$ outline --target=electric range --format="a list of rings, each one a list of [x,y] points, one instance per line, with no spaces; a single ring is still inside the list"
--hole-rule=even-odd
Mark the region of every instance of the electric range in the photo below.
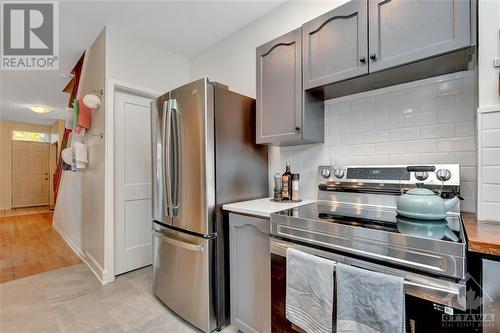
[[[317,174],[318,192],[318,201],[307,205],[271,214],[271,253],[286,257],[286,248],[295,248],[336,261],[372,270],[405,277],[405,289],[409,294],[459,309],[465,309],[466,241],[459,205],[449,212],[446,219],[437,221],[422,221],[409,219],[396,215],[397,198],[419,181],[447,200],[460,193],[459,165],[435,165],[436,172],[407,173],[405,165],[391,165],[389,166],[350,166],[346,167],[320,166]]]

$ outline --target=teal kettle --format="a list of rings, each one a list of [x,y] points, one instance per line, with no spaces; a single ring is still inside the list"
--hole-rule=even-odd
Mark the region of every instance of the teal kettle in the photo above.
[[[439,194],[437,194],[430,190],[423,187],[423,183],[417,183],[417,187],[409,190],[398,198],[397,205],[397,213],[402,216],[413,219],[426,220],[439,220],[447,218],[447,212],[457,204],[459,200],[458,196],[454,196],[454,197],[445,201]]]

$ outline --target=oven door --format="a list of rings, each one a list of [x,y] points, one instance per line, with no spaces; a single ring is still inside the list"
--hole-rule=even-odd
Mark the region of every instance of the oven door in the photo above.
[[[271,287],[272,309],[272,332],[294,332],[298,330],[286,319],[285,312],[286,288],[286,253],[288,248],[292,248],[338,262],[387,274],[401,276],[405,278],[406,305],[406,318],[407,332],[431,332],[435,327],[442,328],[435,332],[449,332],[443,326],[443,315],[446,308],[447,313],[463,313],[466,307],[465,293],[466,289],[465,282],[456,282],[449,280],[444,280],[404,271],[357,259],[340,255],[336,253],[305,246],[271,237],[270,241],[271,263]],[[452,332],[461,332],[453,326]]]

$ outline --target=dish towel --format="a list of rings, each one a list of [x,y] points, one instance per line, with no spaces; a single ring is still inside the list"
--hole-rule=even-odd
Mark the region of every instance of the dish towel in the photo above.
[[[78,126],[84,128],[89,129],[91,124],[91,109],[86,106],[83,102],[84,101],[79,101],[79,109],[78,122]]]
[[[79,110],[79,103],[78,99],[74,99],[73,104],[73,129],[77,128],[78,124]]]
[[[337,301],[337,333],[397,333],[404,332],[405,317],[404,290],[404,279],[401,277],[396,277],[380,273],[345,265],[339,263],[337,266],[336,279]]]
[[[287,251],[286,274],[286,318],[291,322],[302,329],[307,332],[322,333],[331,333],[333,325],[332,321],[333,313],[334,287],[334,271],[335,263],[329,260],[305,253],[288,247]]]
[[[73,108],[68,107],[66,108],[65,119],[65,128],[68,129],[72,129],[73,127]]]
[[[87,146],[86,145],[79,142],[75,142],[74,144],[75,156],[76,165],[77,169],[85,169],[88,162],[87,150]]]

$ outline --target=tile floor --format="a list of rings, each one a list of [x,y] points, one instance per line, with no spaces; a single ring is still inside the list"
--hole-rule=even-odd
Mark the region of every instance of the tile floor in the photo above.
[[[175,315],[158,301],[151,292],[152,276],[152,268],[148,267],[119,276],[114,282],[102,287],[84,263],[0,284],[0,333],[57,332],[70,332],[74,333],[93,332],[167,332],[176,333],[199,332]],[[231,326],[224,329],[223,333],[236,333],[236,329]]]

